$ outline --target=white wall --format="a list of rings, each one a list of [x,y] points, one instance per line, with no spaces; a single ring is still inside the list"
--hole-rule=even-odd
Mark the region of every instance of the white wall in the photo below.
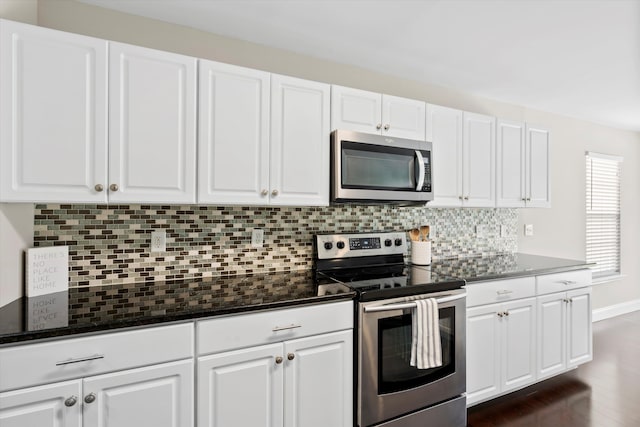
[[[0,18],[10,19],[15,21],[33,24],[37,24],[37,0],[0,0]]]
[[[428,102],[496,116],[506,119],[527,121],[548,126],[552,129],[552,209],[525,209],[520,211],[520,222],[534,224],[535,236],[525,238],[521,233],[519,249],[523,252],[584,260],[585,244],[585,186],[584,153],[586,149],[624,156],[622,184],[623,234],[623,272],[627,277],[614,283],[597,287],[594,291],[594,309],[631,300],[640,300],[639,272],[636,258],[640,248],[640,231],[638,225],[640,216],[639,177],[637,171],[640,167],[640,134],[636,132],[622,131],[574,119],[489,100],[452,90],[392,77],[351,66],[330,62],[215,35],[192,29],[103,9],[69,0],[39,0],[38,5],[38,23],[43,26],[166,50],[300,77],[424,100]]]

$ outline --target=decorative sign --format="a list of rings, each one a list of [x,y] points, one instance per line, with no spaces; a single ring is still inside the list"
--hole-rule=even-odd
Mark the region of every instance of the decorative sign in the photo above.
[[[27,249],[26,264],[27,273],[26,282],[26,293],[27,297],[32,297],[64,291],[68,290],[68,246],[56,246],[52,247]]]
[[[31,331],[55,328],[68,326],[68,291],[67,291],[27,298],[27,330]]]

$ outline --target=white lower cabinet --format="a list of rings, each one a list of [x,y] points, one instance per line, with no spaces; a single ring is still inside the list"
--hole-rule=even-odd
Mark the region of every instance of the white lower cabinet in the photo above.
[[[182,324],[25,345],[0,349],[0,426],[5,427],[77,427],[81,426],[120,427],[193,427],[194,411],[194,397],[193,324]]]
[[[291,309],[198,322],[198,342],[205,341],[201,351],[207,348],[206,340],[215,341],[212,347],[225,348],[246,344],[245,338],[249,335],[256,345],[200,356],[197,363],[198,396],[197,401],[197,426],[202,427],[251,426],[322,427],[353,426],[352,344],[352,302]],[[239,318],[234,332],[219,333],[235,318]],[[318,333],[318,327],[324,324],[328,324],[326,333]],[[331,332],[332,328],[344,329]]]
[[[81,407],[79,400],[82,393],[81,381],[68,381],[2,393],[0,393],[0,425],[4,427],[24,427],[28,426],[49,427],[82,427],[82,421]]]
[[[535,380],[536,306],[536,298],[526,298],[499,304],[492,304],[469,308],[467,312],[467,403],[472,404],[498,394],[518,388]]]
[[[473,283],[467,286],[467,405],[472,405],[507,393],[564,372],[592,359],[591,270],[578,271],[507,280]]]
[[[592,360],[592,331],[591,308],[591,288],[581,288],[565,292],[555,293],[538,297],[538,326],[539,330],[538,347],[538,379],[546,378]]]

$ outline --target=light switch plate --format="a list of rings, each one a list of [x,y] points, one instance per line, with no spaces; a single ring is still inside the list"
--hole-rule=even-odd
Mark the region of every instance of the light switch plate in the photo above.
[[[264,244],[264,229],[255,228],[253,230],[252,228],[251,246],[255,248],[262,248]]]
[[[533,224],[525,224],[524,233],[525,236],[533,236],[534,234]]]

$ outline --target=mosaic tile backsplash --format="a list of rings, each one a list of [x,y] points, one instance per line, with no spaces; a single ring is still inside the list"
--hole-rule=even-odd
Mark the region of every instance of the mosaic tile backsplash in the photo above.
[[[420,225],[431,225],[432,257],[437,259],[492,255],[517,252],[517,209],[453,209],[414,207],[345,205],[326,207],[250,207],[131,205],[90,205],[48,204],[36,205],[34,243],[36,247],[68,245],[70,250],[70,287],[131,283],[310,269],[313,265],[312,235],[319,233],[408,230]],[[159,229],[166,230],[166,252],[150,253],[151,232]],[[266,242],[262,248],[252,248],[250,230],[254,228],[263,228]],[[482,235],[476,235],[476,225],[483,225]]]

